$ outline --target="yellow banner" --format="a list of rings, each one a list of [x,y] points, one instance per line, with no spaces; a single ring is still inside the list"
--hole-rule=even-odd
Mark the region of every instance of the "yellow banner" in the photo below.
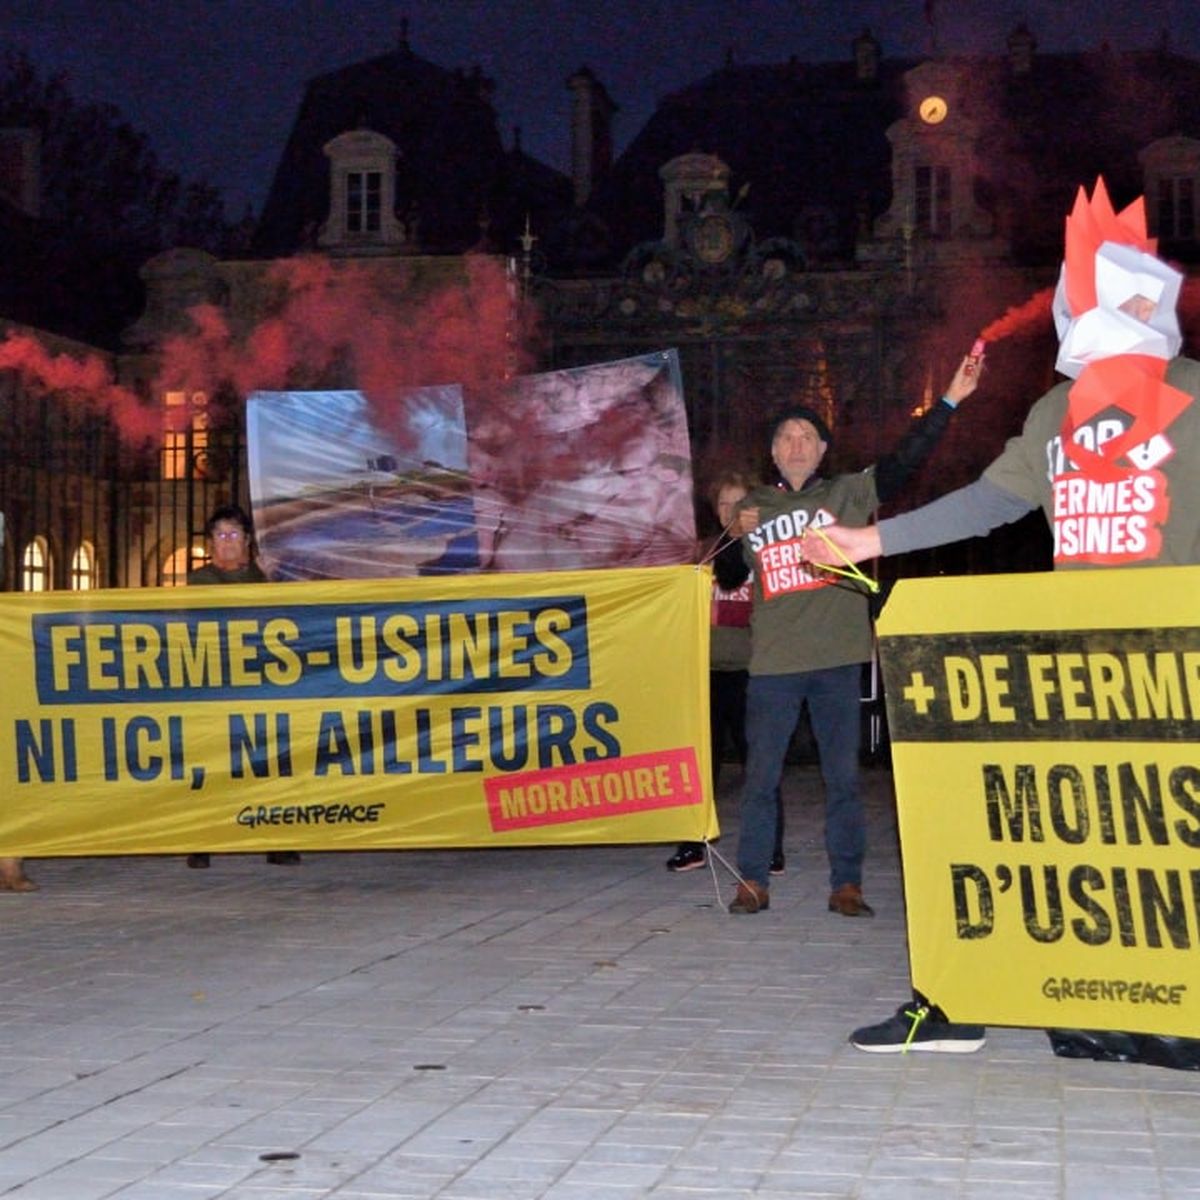
[[[914,985],[957,1021],[1200,1036],[1200,567],[902,581],[896,586],[879,626],[897,792]]]
[[[708,710],[708,570],[689,566],[599,571],[12,595],[0,597],[0,640],[5,672],[0,705],[0,854],[31,856],[410,847],[465,847],[701,840],[718,836],[711,786]]]

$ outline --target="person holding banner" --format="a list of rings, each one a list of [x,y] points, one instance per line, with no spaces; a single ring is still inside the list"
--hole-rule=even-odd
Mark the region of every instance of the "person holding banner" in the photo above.
[[[1179,355],[1182,339],[1175,310],[1183,277],[1156,256],[1156,242],[1147,236],[1143,199],[1116,213],[1100,178],[1090,200],[1082,187],[1066,224],[1066,252],[1052,307],[1060,347],[1056,367],[1066,378],[1034,403],[1021,431],[976,481],[915,510],[870,526],[830,525],[801,539],[805,560],[834,567],[978,536],[1042,507],[1054,535],[1054,569],[1200,565],[1200,363]],[[984,1028],[954,1024],[936,1004],[918,994],[886,1021],[853,1031],[849,1039],[859,1050],[899,1053],[911,1049],[959,1052],[979,1049],[984,1043]],[[1104,1050],[1104,1036],[1052,1031],[1055,1051],[1072,1056],[1129,1058],[1122,1048]],[[1185,1054],[1200,1065],[1200,1042],[1187,1042]]]
[[[38,885],[24,872],[24,859],[20,857],[0,857],[0,891],[21,892],[30,892],[38,889]],[[5,518],[3,512],[0,512],[0,551],[3,550],[5,535]]]
[[[211,562],[187,574],[187,585],[250,583],[266,582],[266,577],[254,558],[252,524],[249,516],[239,505],[231,504],[216,508],[206,523],[205,530]],[[266,858],[269,863],[280,865],[296,865],[302,860],[298,852],[292,851],[267,852]],[[195,851],[187,856],[187,866],[194,869],[204,869],[210,867],[210,854]]]
[[[745,472],[730,470],[717,475],[706,494],[720,525],[720,532],[699,546],[699,562],[711,562],[714,571],[710,633],[710,728],[712,752],[712,785],[715,798],[720,771],[722,748],[727,733],[741,762],[746,762],[745,704],[750,654],[751,575],[737,538],[729,535],[737,506],[758,481]],[[666,863],[667,870],[678,873],[704,867],[709,859],[704,843],[684,841]],[[784,819],[781,789],[777,789],[775,839],[770,871],[777,876],[786,870],[783,845]]]
[[[803,705],[807,705],[819,755],[826,802],[825,842],[830,866],[829,911],[852,918],[874,915],[862,894],[862,870],[866,841],[866,820],[858,788],[861,669],[873,653],[868,592],[831,572],[805,569],[799,558],[800,538],[807,528],[839,520],[866,520],[881,502],[893,497],[938,443],[956,407],[977,387],[977,363],[968,356],[963,359],[945,393],[911,428],[895,450],[866,471],[823,477],[818,473],[832,438],[823,416],[807,406],[790,408],[775,418],[770,451],[780,478],[776,487],[758,487],[745,498],[737,516],[744,554],[755,575],[747,708],[748,762],[743,790],[738,865],[740,880],[728,911],[738,915],[759,913],[769,908],[769,880],[775,820],[775,801],[789,745]]]

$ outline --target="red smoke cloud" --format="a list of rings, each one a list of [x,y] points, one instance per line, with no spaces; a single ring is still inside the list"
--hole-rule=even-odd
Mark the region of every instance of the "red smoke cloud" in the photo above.
[[[115,383],[109,367],[101,357],[94,355],[79,359],[65,353],[51,354],[36,337],[10,330],[0,346],[0,370],[13,370],[32,391],[39,393],[54,392],[64,394],[68,401],[89,406],[109,413],[128,439],[133,441],[162,436],[162,419],[159,413],[146,405],[136,393]]]
[[[462,260],[463,280],[415,300],[404,281],[354,263],[338,263],[315,257],[279,261],[267,270],[264,287],[282,298],[275,311],[241,339],[233,332],[223,310],[209,304],[190,309],[194,332],[165,340],[156,390],[198,389],[214,394],[227,385],[242,397],[253,391],[337,386],[358,388],[383,411],[387,425],[399,426],[386,410],[400,403],[405,388],[451,382],[493,391],[508,377],[528,370],[534,325],[531,314],[517,305],[503,267],[494,259],[471,255]]]
[[[991,323],[979,335],[989,342],[1007,337],[1034,334],[1049,328],[1054,288],[1045,288],[1023,303],[1011,308],[1001,317]],[[1185,277],[1180,292],[1177,310],[1180,327],[1186,341],[1193,344],[1200,336],[1200,279]]]
[[[1036,293],[1026,301],[1010,308],[1000,317],[988,324],[979,334],[984,341],[992,342],[1011,336],[1041,332],[1051,319],[1051,306],[1054,292],[1054,288],[1046,288]]]
[[[529,369],[534,325],[531,312],[518,305],[502,265],[493,258],[469,256],[461,260],[460,281],[419,295],[399,273],[373,271],[364,265],[311,257],[283,260],[265,269],[262,294],[272,298],[270,315],[242,335],[234,330],[224,310],[208,303],[188,310],[192,330],[166,338],[160,349],[160,365],[146,400],[114,381],[108,365],[98,354],[79,359],[67,354],[51,355],[34,336],[12,333],[0,346],[0,368],[14,369],[33,391],[63,393],[68,400],[108,411],[123,436],[132,441],[161,438],[164,415],[159,399],[164,391],[203,391],[216,398],[227,388],[242,397],[255,390],[354,386],[383,408],[399,403],[404,389],[427,384],[460,383],[493,395],[505,379]]]

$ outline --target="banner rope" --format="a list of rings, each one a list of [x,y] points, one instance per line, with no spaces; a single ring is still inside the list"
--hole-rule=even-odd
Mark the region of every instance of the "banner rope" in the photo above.
[[[737,519],[736,516],[725,526],[721,530],[708,553],[698,561],[697,566],[703,566],[713,560],[732,543],[741,539],[730,534],[730,530]]]
[[[873,594],[878,593],[880,589],[879,582],[862,572],[825,533],[821,528],[811,526],[807,533],[814,533],[820,537],[827,547],[833,550],[842,560],[846,564],[845,568],[827,564],[809,563],[819,570],[833,573],[862,584]]]

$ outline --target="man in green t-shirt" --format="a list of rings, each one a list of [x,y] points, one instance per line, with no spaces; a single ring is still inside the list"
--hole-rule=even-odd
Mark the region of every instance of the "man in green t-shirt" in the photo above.
[[[825,789],[825,841],[830,867],[829,911],[849,918],[874,915],[862,894],[862,870],[866,841],[866,821],[858,786],[862,665],[871,658],[872,640],[868,594],[833,573],[807,570],[797,554],[805,530],[836,521],[866,521],[881,502],[893,497],[937,444],[956,406],[977,387],[976,362],[965,356],[945,394],[913,424],[896,449],[865,471],[825,476],[820,470],[833,436],[824,418],[810,407],[793,407],[778,415],[772,428],[771,453],[780,479],[775,486],[757,487],[741,502],[735,527],[742,536],[743,553],[754,577],[746,719],[747,761],[742,795],[737,890],[728,910],[733,914],[752,914],[767,910],[777,817],[777,796],[788,748],[803,705],[807,705]]]

